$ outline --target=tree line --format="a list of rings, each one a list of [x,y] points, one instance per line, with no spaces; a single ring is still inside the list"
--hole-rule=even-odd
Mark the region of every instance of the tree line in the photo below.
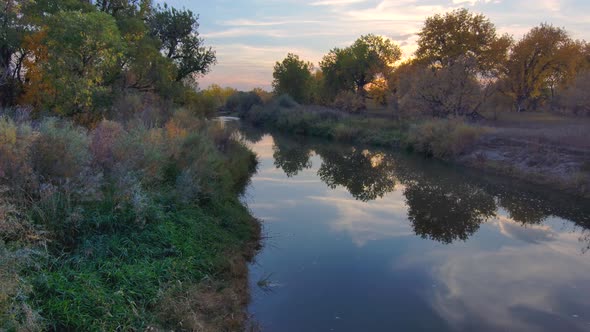
[[[181,10],[165,5],[154,5],[151,0],[4,0],[0,6],[0,106],[31,105],[37,113],[47,111],[65,116],[72,116],[81,123],[93,123],[105,116],[118,100],[124,100],[130,94],[152,95],[182,105],[195,103],[196,95],[195,87],[197,78],[208,72],[216,61],[215,50],[206,46],[198,31],[198,15],[188,10]]]
[[[508,34],[500,35],[491,21],[485,15],[472,13],[465,8],[428,17],[418,35],[418,48],[412,57],[402,62],[402,53],[400,47],[387,38],[371,34],[362,36],[349,47],[331,49],[317,66],[291,53],[283,60],[274,64],[273,89],[276,94],[290,94],[297,102],[329,105],[355,112],[366,107],[366,100],[371,99],[375,104],[387,105],[400,112],[419,111],[444,118],[449,115],[474,116],[484,108],[497,107],[511,108],[516,111],[548,109],[566,109],[575,113],[590,114],[590,100],[585,93],[590,86],[590,43],[573,39],[565,29],[545,23],[533,28],[518,41]]]

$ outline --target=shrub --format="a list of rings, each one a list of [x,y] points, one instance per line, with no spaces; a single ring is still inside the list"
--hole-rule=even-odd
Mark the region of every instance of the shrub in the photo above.
[[[31,150],[35,137],[31,127],[27,123],[17,124],[9,118],[2,116],[0,120],[0,184],[4,184],[13,190],[12,195],[16,194],[20,195],[34,184],[33,171],[31,167]]]
[[[445,159],[455,157],[463,153],[471,146],[472,146],[482,132],[482,130],[469,125],[458,119],[452,120],[428,120],[421,123],[410,128],[408,133],[407,140],[408,146],[416,150],[438,158]]]
[[[116,122],[104,120],[93,130],[91,137],[90,149],[92,153],[95,162],[105,170],[110,170],[114,167],[115,161],[113,147],[116,141],[120,139],[121,136],[126,134],[122,125]]]
[[[201,92],[196,92],[190,89],[185,92],[184,100],[180,103],[180,106],[190,111],[193,115],[203,117],[210,117],[214,115],[218,110],[220,106],[219,102],[215,96]]]
[[[260,96],[253,92],[238,92],[227,99],[227,101],[224,107],[224,110],[232,113],[236,113],[241,116],[245,114],[254,106],[263,104],[262,100]]]
[[[333,138],[337,141],[350,142],[357,138],[359,134],[360,130],[359,128],[355,127],[345,124],[341,123],[339,123],[333,128],[332,133]]]
[[[262,89],[263,88],[255,88],[250,92],[252,92],[258,95],[261,99],[264,104],[265,104],[271,101],[273,97],[273,93],[267,91]]]
[[[144,99],[144,95],[137,93],[126,92],[119,95],[113,102],[111,109],[111,118],[126,120],[133,118],[137,114],[143,111],[145,107]]]
[[[278,96],[275,101],[278,106],[285,108],[293,108],[299,106],[299,105],[292,97],[287,94],[283,94],[279,96]]]
[[[366,105],[363,97],[353,92],[349,91],[345,91],[338,94],[333,102],[333,106],[338,109],[351,113],[355,113],[360,111],[366,109]]]
[[[567,111],[579,115],[590,115],[590,96],[588,92],[590,88],[590,70],[579,74],[571,85],[559,93],[558,98],[558,106]]]
[[[73,126],[72,122],[64,121],[60,121],[55,118],[50,118],[43,121],[39,128],[39,137],[35,141],[33,148],[33,161],[35,172],[40,176],[43,181],[59,184],[79,176],[89,167],[91,159],[89,148],[90,141],[85,129]]]

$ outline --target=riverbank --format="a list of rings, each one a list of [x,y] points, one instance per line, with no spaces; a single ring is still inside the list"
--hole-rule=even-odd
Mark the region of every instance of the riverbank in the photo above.
[[[259,245],[261,226],[239,199],[256,169],[257,158],[223,126],[195,117],[184,111],[176,111],[163,126],[149,127],[137,121],[126,123],[103,121],[90,131],[74,125],[67,120],[43,119],[38,123],[4,116],[0,118],[0,178],[2,185],[0,200],[0,312],[1,330],[86,330],[90,331],[139,330],[172,330],[233,331],[241,329],[247,318],[245,310],[249,298],[247,262],[252,259]]]
[[[255,125],[295,134],[320,137],[336,141],[412,150],[435,158],[476,168],[485,171],[513,177],[584,197],[590,196],[590,144],[585,136],[590,124],[589,119],[542,114],[528,114],[506,115],[496,120],[483,120],[475,123],[458,119],[446,120],[429,118],[399,119],[392,117],[348,114],[332,109],[315,106],[299,106],[283,96],[267,104],[255,106],[239,115],[247,121]]]

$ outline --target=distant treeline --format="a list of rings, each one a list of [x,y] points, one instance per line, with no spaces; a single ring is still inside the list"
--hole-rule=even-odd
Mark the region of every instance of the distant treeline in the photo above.
[[[328,105],[351,111],[358,111],[365,108],[367,99],[378,105],[388,106],[401,113],[416,112],[444,117],[450,115],[466,116],[475,115],[481,110],[494,111],[498,109],[529,111],[547,109],[562,110],[578,114],[590,114],[590,99],[586,92],[590,87],[590,45],[586,41],[574,40],[565,29],[545,23],[533,28],[518,41],[506,34],[499,35],[494,24],[483,15],[471,13],[466,9],[460,9],[427,18],[418,36],[418,48],[412,57],[402,62],[402,53],[400,47],[387,38],[371,34],[362,36],[349,47],[332,49],[317,66],[291,53],[283,60],[275,64],[273,87],[276,94],[290,94],[297,102]]]

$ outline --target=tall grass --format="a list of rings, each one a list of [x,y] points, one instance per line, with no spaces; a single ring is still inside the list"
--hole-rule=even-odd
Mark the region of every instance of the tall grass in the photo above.
[[[256,126],[262,126],[294,134],[314,136],[339,141],[363,143],[384,146],[399,146],[403,136],[401,130],[403,125],[398,122],[352,115],[333,109],[316,106],[303,106],[284,102],[286,97],[282,96],[264,105],[258,105],[251,108],[241,116]]]
[[[440,159],[449,159],[458,156],[474,145],[479,136],[483,133],[483,129],[476,127],[470,125],[460,119],[445,120],[437,119],[431,119],[412,126],[410,128],[407,135],[406,144],[413,149]]]
[[[226,268],[228,252],[243,253],[243,247],[257,238],[259,230],[257,224],[237,199],[255,169],[255,155],[235,139],[231,131],[220,129],[216,124],[194,116],[190,110],[177,110],[160,126],[138,119],[123,123],[103,120],[91,132],[68,121],[54,118],[43,119],[40,123],[17,122],[7,117],[0,117],[0,225],[0,260],[4,264],[0,270],[0,316],[4,329],[103,330],[142,330],[157,326],[178,326],[181,322],[162,318],[160,302],[169,300],[180,284],[195,290],[202,280],[214,280],[221,285],[232,278]],[[31,256],[16,260],[22,250],[48,252],[44,259],[35,259]],[[216,312],[198,316],[208,321]],[[29,269],[31,261],[38,267]]]

